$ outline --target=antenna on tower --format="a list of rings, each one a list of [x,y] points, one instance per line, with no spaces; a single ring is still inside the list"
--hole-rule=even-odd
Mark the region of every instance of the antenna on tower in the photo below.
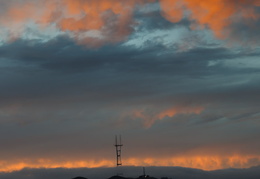
[[[119,142],[116,134],[115,139],[115,145],[114,145],[116,148],[116,156],[117,166],[122,166],[121,155],[121,148],[123,145],[121,142],[121,135],[119,135]]]

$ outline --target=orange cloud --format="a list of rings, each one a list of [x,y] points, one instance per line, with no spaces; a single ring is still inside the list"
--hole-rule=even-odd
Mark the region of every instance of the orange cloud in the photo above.
[[[165,117],[172,117],[178,114],[192,114],[192,113],[196,114],[200,114],[204,109],[203,107],[192,107],[184,108],[186,107],[181,108],[177,108],[173,107],[175,108],[168,109],[164,111],[163,111],[157,115],[157,118],[161,120],[162,119]]]
[[[132,18],[134,9],[137,4],[141,4],[152,1],[150,0],[133,0],[129,1],[115,0],[83,0],[58,0],[60,1],[52,0],[45,1],[25,1],[25,3],[16,3],[9,7],[0,19],[1,25],[8,28],[10,32],[10,39],[16,39],[22,34],[25,29],[25,23],[34,22],[40,26],[40,28],[54,24],[61,31],[69,33],[70,36],[75,39],[77,43],[90,46],[99,46],[108,43],[116,43],[126,39],[128,35],[132,32],[135,23]]]
[[[214,170],[228,168],[248,168],[253,166],[260,165],[260,156],[247,155],[245,156],[241,155],[225,156],[226,157],[220,156],[199,156],[193,155],[195,156],[179,156],[167,158],[128,158],[123,160],[124,166],[177,166],[207,170]],[[9,172],[16,171],[20,170],[24,168],[80,168],[85,167],[89,168],[104,167],[115,167],[115,160],[108,160],[90,161],[86,160],[74,161],[69,161],[59,162],[54,160],[44,159],[39,159],[37,160],[27,160],[15,162],[16,161],[0,161],[0,172]]]
[[[136,158],[131,158],[125,161],[126,164],[132,166],[178,166],[190,168],[194,168],[206,170],[215,170],[227,168],[248,168],[254,166],[256,166],[260,164],[260,156],[246,156],[234,155],[232,156],[228,156],[224,157],[218,156],[181,156],[173,157],[165,159],[157,158],[146,158],[141,160]]]
[[[114,43],[119,42],[125,39],[131,32],[133,23],[132,16],[135,5],[138,1],[128,1],[114,0],[110,1],[104,0],[97,1],[89,0],[85,1],[77,0],[63,0],[63,7],[65,8],[64,17],[58,23],[59,28],[63,31],[69,31],[73,33],[73,35],[79,44],[85,44],[85,45],[90,43],[97,46],[101,45],[105,43]],[[90,34],[85,33],[89,32]],[[93,35],[95,36],[93,39]]]
[[[82,161],[71,161],[59,162],[54,160],[46,159],[30,160],[26,159],[28,160],[16,161],[12,162],[8,161],[0,161],[0,172],[9,172],[16,171],[20,170],[24,168],[81,168],[85,167],[89,168],[106,167],[111,167],[115,164],[114,163],[113,161],[105,160],[96,161],[92,160],[86,161],[80,160]]]
[[[260,1],[256,0],[235,0],[237,1],[231,0],[212,0],[208,1],[194,0],[160,0],[160,3],[162,11],[162,15],[167,19],[172,22],[177,22],[181,20],[184,16],[188,16],[192,20],[193,20],[197,23],[192,25],[194,27],[198,26],[203,27],[208,27],[213,30],[216,37],[223,38],[227,38],[231,33],[229,27],[233,22],[236,18],[243,19],[260,19],[260,14],[255,11],[255,6],[260,6]]]
[[[109,43],[117,43],[127,39],[128,35],[133,31],[133,26],[138,25],[133,18],[134,9],[137,5],[148,4],[156,0],[133,0],[129,1],[117,0],[45,0],[30,1],[32,0],[26,0],[8,5],[4,11],[0,14],[0,26],[6,27],[9,34],[9,41],[17,39],[25,32],[27,27],[30,22],[36,23],[41,30],[51,25],[56,27],[60,31],[66,33],[79,44],[88,46],[97,47]],[[223,39],[229,37],[232,31],[230,27],[234,21],[251,19],[256,20],[260,18],[260,14],[256,11],[255,7],[260,6],[259,0],[212,0],[208,1],[192,0],[159,0],[162,11],[162,15],[171,22],[179,22],[185,15],[194,22],[191,28],[203,27],[208,27],[213,30],[216,37]],[[254,24],[248,22],[247,26],[254,26]]]
[[[148,128],[152,126],[157,120],[162,120],[166,117],[173,117],[177,115],[184,114],[184,115],[195,114],[200,114],[204,109],[204,107],[200,107],[173,107],[159,112],[151,111],[143,110],[145,109],[139,110],[134,110],[132,114],[134,118],[139,118],[143,120],[144,122],[144,126]]]

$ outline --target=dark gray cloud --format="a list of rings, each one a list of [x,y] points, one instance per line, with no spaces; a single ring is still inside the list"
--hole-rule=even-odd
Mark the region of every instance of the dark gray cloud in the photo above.
[[[231,155],[233,146],[239,146],[239,153],[256,153],[260,146],[253,140],[248,140],[248,147],[241,147],[240,137],[250,138],[259,135],[257,128],[259,119],[259,105],[258,92],[259,88],[258,69],[252,70],[248,68],[239,69],[225,66],[223,62],[228,59],[246,58],[252,54],[236,53],[226,48],[219,47],[211,48],[201,47],[182,52],[178,52],[159,44],[151,44],[141,49],[131,46],[118,45],[114,46],[107,46],[97,49],[88,49],[76,45],[66,38],[61,37],[46,43],[20,41],[0,47],[0,52],[3,63],[9,68],[3,68],[1,78],[1,116],[2,130],[3,158],[15,158],[21,156],[36,157],[40,154],[45,157],[58,156],[62,147],[64,155],[77,151],[72,157],[79,158],[84,154],[86,147],[90,155],[111,158],[112,151],[97,150],[103,142],[109,148],[108,142],[115,132],[123,133],[127,136],[130,143],[127,156],[138,156],[134,147],[136,143],[140,144],[144,139],[147,146],[153,148],[159,144],[154,142],[155,138],[174,139],[174,143],[169,144],[165,141],[162,148],[146,152],[145,157],[159,154],[166,148],[173,151],[177,154],[182,151],[188,152],[193,148],[209,148],[218,144],[222,146],[228,142],[234,141],[231,146],[226,145],[223,151],[228,148]],[[143,110],[145,115],[149,118],[171,108],[176,107],[192,108],[199,106],[205,108],[201,114],[181,114],[159,120],[149,129],[142,129],[143,117],[136,119],[132,115],[135,110]],[[239,127],[243,128],[244,132],[234,131],[234,135],[229,132]],[[220,148],[216,146],[216,150],[211,150],[212,153],[217,153]],[[93,141],[94,137],[93,147],[89,146],[88,142]],[[191,140],[190,135],[193,133],[197,134]],[[159,132],[163,128],[169,133]],[[209,65],[210,61],[214,61],[215,65]],[[41,141],[41,145],[36,145],[37,141]],[[215,130],[207,130],[208,126]],[[178,149],[174,149],[174,145],[178,145]],[[134,129],[137,134],[131,134]],[[32,149],[39,152],[32,153]],[[102,130],[101,136],[98,129]],[[177,139],[180,134],[182,139]],[[53,152],[48,152],[51,147]],[[139,138],[139,134],[145,136]],[[18,136],[24,139],[18,140]],[[256,124],[251,126],[252,121]]]
[[[260,27],[260,19],[255,17],[254,16],[250,17],[250,16],[244,19],[240,17],[241,18],[234,19],[233,24],[232,22],[231,29],[230,38],[231,38],[235,39],[238,43],[243,44],[246,46],[250,46],[254,47],[259,46],[259,41],[260,37],[259,33]],[[256,16],[260,14],[260,9],[259,7],[255,7],[254,9],[256,13]]]

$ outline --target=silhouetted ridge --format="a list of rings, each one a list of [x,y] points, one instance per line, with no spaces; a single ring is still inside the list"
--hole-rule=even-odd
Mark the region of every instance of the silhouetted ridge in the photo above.
[[[74,178],[72,179],[87,179],[87,178],[79,176]]]

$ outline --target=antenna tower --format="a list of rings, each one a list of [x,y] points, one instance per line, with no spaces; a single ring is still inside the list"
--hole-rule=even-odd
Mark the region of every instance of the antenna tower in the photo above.
[[[116,156],[117,166],[122,166],[121,155],[121,148],[123,145],[121,142],[121,134],[119,137],[119,141],[116,134],[115,139],[115,145],[114,145],[116,148]]]

